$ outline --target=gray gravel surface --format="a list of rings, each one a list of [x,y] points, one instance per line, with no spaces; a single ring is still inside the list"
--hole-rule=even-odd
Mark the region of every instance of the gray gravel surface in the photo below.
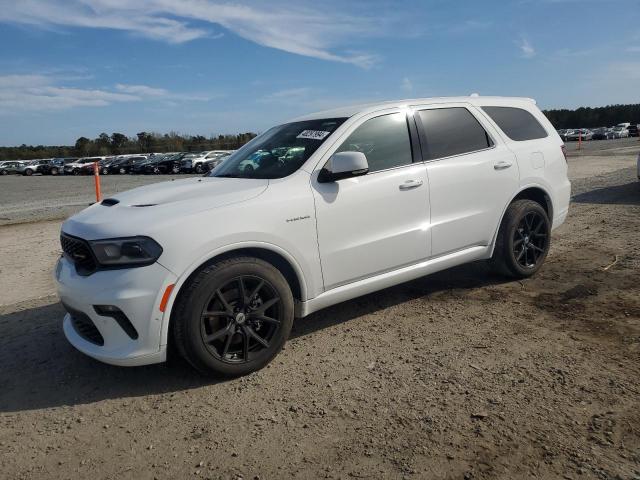
[[[224,381],[200,377],[176,358],[168,365],[126,369],[107,366],[86,358],[67,344],[60,330],[61,308],[53,296],[0,307],[0,478],[158,478],[273,479],[292,478],[523,479],[640,479],[640,264],[640,187],[628,157],[627,167],[575,180],[573,203],[567,223],[554,233],[553,246],[545,266],[534,278],[516,283],[491,274],[482,263],[460,267],[337,305],[296,322],[291,340],[270,366],[245,378]],[[577,173],[583,159],[573,159]]]
[[[89,205],[95,201],[95,188],[93,176],[37,176],[12,176],[0,176],[0,225],[47,220],[64,219]],[[100,177],[103,198],[116,193],[144,185],[188,177],[184,175],[109,175]]]

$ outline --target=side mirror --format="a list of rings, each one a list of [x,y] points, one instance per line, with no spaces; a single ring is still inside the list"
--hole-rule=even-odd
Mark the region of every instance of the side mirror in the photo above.
[[[337,152],[331,156],[324,168],[319,172],[318,179],[318,183],[327,183],[336,181],[341,179],[364,175],[369,172],[368,163],[365,153],[353,151]]]

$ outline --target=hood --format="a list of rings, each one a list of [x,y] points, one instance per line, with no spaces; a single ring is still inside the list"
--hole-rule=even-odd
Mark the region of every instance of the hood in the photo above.
[[[149,234],[155,230],[162,227],[165,222],[172,222],[177,218],[245,201],[255,197],[264,192],[268,185],[268,180],[256,179],[242,179],[207,177],[196,177],[187,179],[164,182],[146,186],[108,196],[108,202],[97,203],[68,219],[63,225],[62,230],[66,233],[90,240],[94,239]]]

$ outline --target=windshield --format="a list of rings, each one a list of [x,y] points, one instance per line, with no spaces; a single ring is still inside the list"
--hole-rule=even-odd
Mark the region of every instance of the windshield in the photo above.
[[[220,177],[266,179],[283,178],[293,173],[300,168],[330,135],[344,122],[347,118],[334,118],[332,119],[321,119],[295,122],[274,127],[253,140],[231,155],[215,169],[211,172],[210,176]]]

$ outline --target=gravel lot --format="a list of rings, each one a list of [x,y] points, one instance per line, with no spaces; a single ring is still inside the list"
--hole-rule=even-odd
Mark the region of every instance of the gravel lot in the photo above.
[[[489,479],[497,478],[640,479],[640,186],[635,171],[635,157],[640,149],[637,139],[609,142],[586,142],[581,153],[568,144],[574,199],[567,223],[556,231],[547,263],[535,278],[515,283],[490,274],[482,264],[463,266],[338,305],[296,322],[291,340],[270,367],[242,379],[219,382],[198,376],[178,360],[166,365],[127,369],[107,366],[88,359],[67,344],[59,327],[63,311],[54,297],[50,273],[58,251],[59,212],[53,206],[63,202],[70,211],[92,198],[88,178],[0,178],[0,216],[15,224],[0,228],[0,478],[304,478],[390,478]],[[151,177],[108,177],[102,180],[108,193],[159,179]]]

